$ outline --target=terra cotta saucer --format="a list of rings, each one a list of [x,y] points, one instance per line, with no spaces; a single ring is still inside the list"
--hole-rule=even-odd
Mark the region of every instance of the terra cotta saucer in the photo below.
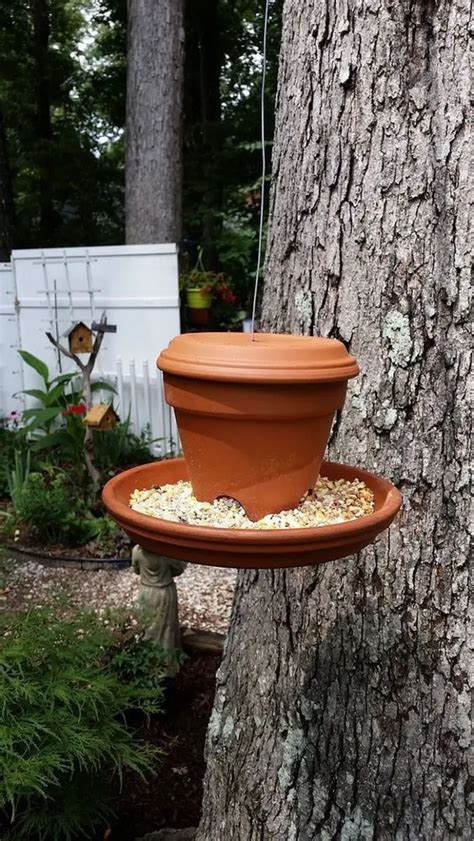
[[[312,565],[345,557],[357,552],[374,541],[377,535],[388,528],[401,506],[401,495],[391,482],[367,471],[339,463],[323,462],[320,474],[331,479],[362,480],[374,492],[375,508],[373,513],[351,521],[322,527],[278,530],[226,529],[207,526],[197,526],[163,520],[135,512],[129,506],[130,495],[134,489],[147,489],[155,485],[174,483],[188,477],[185,459],[174,459],[142,465],[119,474],[106,484],[103,491],[103,501],[111,516],[133,541],[149,551],[168,557],[206,565],[235,568],[280,568]]]

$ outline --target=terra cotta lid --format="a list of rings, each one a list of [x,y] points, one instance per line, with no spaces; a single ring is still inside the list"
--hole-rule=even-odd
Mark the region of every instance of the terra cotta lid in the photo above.
[[[247,333],[215,333],[191,333],[177,336],[158,357],[157,366],[166,373],[195,378],[234,382],[333,382],[358,376],[359,368],[356,359],[349,354],[341,342],[334,339],[282,334],[256,333],[252,342],[252,335]]]

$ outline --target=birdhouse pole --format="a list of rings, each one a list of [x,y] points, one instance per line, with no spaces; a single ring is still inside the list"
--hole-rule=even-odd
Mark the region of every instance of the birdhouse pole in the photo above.
[[[78,355],[62,345],[50,332],[46,333],[48,339],[58,351],[75,362],[81,373],[81,388],[84,401],[88,411],[92,405],[92,387],[91,378],[104,335],[107,330],[107,319],[104,311],[102,315],[99,323],[95,325],[96,329],[96,334],[90,355],[87,363],[83,363]],[[95,491],[100,488],[100,473],[94,463],[93,456],[93,429],[86,425],[85,430],[83,447],[85,463]]]

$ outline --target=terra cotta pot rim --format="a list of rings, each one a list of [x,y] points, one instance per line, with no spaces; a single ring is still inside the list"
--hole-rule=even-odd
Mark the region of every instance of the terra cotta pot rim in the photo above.
[[[336,339],[288,334],[258,333],[254,335],[247,333],[215,333],[183,334],[172,340],[167,348],[162,351],[157,360],[157,366],[166,374],[198,379],[232,382],[271,384],[286,383],[324,383],[342,381],[355,377],[359,372],[357,361],[347,351],[343,343]]]

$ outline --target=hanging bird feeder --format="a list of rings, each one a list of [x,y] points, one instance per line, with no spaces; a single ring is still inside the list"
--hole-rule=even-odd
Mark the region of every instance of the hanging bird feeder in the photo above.
[[[339,341],[290,335],[213,333],[183,335],[173,340],[157,361],[164,372],[165,398],[175,411],[185,458],[159,462],[125,471],[105,485],[103,500],[113,518],[138,544],[156,553],[204,564],[235,567],[286,567],[312,564],[347,556],[362,549],[390,524],[400,507],[402,497],[389,481],[357,468],[322,461],[335,412],[343,407],[348,379],[358,375],[358,364]],[[130,509],[130,496],[135,490],[190,480],[196,500],[211,502],[219,497],[229,497],[241,503],[250,520],[297,506],[302,497],[315,486],[320,474],[331,480],[360,480],[373,493],[373,512],[349,521],[314,527],[276,529],[226,528],[199,526],[149,516]]]
[[[177,336],[156,362],[163,372],[166,402],[174,408],[185,458],[159,462],[125,471],[108,482],[103,491],[104,502],[111,515],[136,543],[157,554],[204,564],[242,568],[272,568],[308,565],[345,557],[366,547],[390,524],[401,506],[401,495],[389,481],[357,468],[322,461],[335,413],[343,408],[348,380],[358,375],[358,363],[338,340],[254,332],[263,246],[266,162],[264,113],[267,37],[269,2],[265,2],[261,98],[262,187],[257,261],[250,333],[206,333]],[[261,519],[298,506],[307,493],[315,489],[320,475],[329,481],[363,482],[374,504],[370,513],[333,520],[324,525],[280,528],[261,528]],[[167,494],[181,481],[190,480],[195,501],[210,505],[222,496],[232,505],[240,503],[248,518],[246,527],[222,528],[215,524],[195,525],[173,511],[173,520],[131,509],[131,495],[143,490],[147,498],[156,486],[172,485]]]

